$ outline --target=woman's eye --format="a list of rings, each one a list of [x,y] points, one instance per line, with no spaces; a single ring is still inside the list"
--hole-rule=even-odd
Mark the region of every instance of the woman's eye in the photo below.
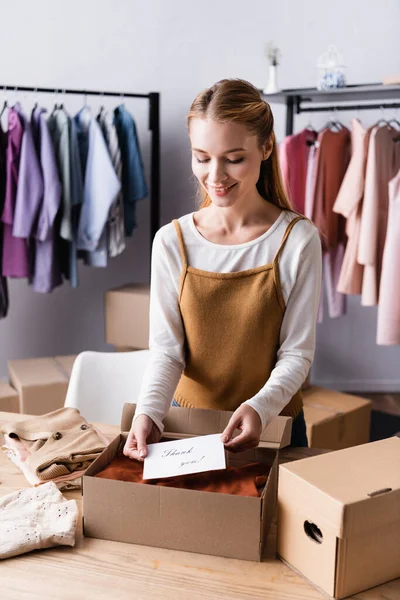
[[[227,162],[231,164],[238,164],[244,161],[243,157],[235,160],[231,160],[227,159]],[[201,160],[196,157],[196,161],[199,163],[205,163],[209,162],[209,159],[207,159]]]

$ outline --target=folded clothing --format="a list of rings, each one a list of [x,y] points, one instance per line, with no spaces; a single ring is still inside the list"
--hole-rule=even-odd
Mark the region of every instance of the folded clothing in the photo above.
[[[57,487],[54,482],[48,482],[34,489],[30,488],[8,494],[0,499],[0,560],[35,550],[60,545],[74,546],[75,542],[75,536],[78,511],[76,500],[66,500]]]
[[[107,439],[92,425],[87,422],[80,414],[78,409],[72,408],[61,408],[52,412],[20,422],[4,423],[1,428],[9,456],[11,452],[17,460],[13,462],[22,464],[40,481],[47,481],[63,477],[80,476],[107,445]]]
[[[185,475],[156,480],[143,480],[143,463],[129,458],[120,453],[100,472],[94,477],[145,484],[188,489],[245,496],[260,497],[268,478],[269,467],[262,463],[252,463],[247,465],[236,467],[229,466],[223,470]]]

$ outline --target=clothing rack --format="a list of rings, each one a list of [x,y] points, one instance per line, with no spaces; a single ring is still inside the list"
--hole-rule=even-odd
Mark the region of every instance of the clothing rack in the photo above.
[[[149,100],[149,123],[148,127],[151,132],[151,160],[150,191],[150,254],[154,236],[160,226],[160,92],[151,92],[148,94],[139,94],[127,92],[103,91],[80,89],[51,88],[39,87],[0,85],[0,89],[4,91],[44,93],[75,95],[82,95],[85,99],[87,95],[93,95],[101,97],[119,97],[123,100],[125,98],[144,98]]]
[[[400,102],[381,103],[371,102],[378,100],[400,100],[400,85],[365,84],[361,85],[352,85],[331,90],[320,90],[313,88],[286,89],[274,94],[264,94],[260,91],[265,99],[270,103],[286,104],[286,135],[291,135],[293,131],[295,114],[306,112],[315,112],[375,109],[400,108]],[[309,106],[314,103],[321,104],[321,106]],[[351,104],[340,104],[344,102],[353,102]]]

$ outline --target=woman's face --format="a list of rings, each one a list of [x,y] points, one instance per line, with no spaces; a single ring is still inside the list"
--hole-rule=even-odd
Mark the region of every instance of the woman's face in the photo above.
[[[221,207],[228,207],[236,203],[257,194],[256,185],[259,178],[261,161],[269,156],[270,151],[263,151],[259,148],[257,136],[250,133],[244,125],[233,123],[222,123],[207,119],[195,118],[190,122],[190,138],[192,153],[192,169],[194,174],[214,205]]]

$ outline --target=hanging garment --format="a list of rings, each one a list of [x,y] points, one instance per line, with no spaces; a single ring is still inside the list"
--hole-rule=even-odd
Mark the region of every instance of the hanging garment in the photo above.
[[[6,177],[6,163],[7,141],[7,134],[3,130],[0,123],[0,319],[6,317],[8,313],[9,305],[8,283],[6,278],[2,274],[3,239],[3,224],[1,218],[3,212],[5,199]]]
[[[6,176],[6,182],[5,199],[2,217],[3,224],[3,240],[2,273],[4,277],[27,277],[29,273],[28,246],[25,239],[17,238],[13,236],[13,229],[16,199],[18,184],[18,176],[23,136],[23,126],[19,114],[20,107],[16,105],[8,110],[8,134]]]
[[[313,209],[313,221],[320,231],[323,249],[335,248],[346,240],[345,229],[345,222],[342,216],[334,213],[332,209],[344,177],[350,158],[350,131],[344,127],[337,132],[327,129],[318,139],[319,143]]]
[[[389,198],[388,221],[386,240],[384,248],[380,284],[378,314],[377,341],[378,345],[400,345],[400,168],[398,173],[389,183]]]
[[[316,174],[318,158],[318,150],[324,131],[319,134],[318,138],[310,148],[307,163],[307,169],[305,193],[305,203],[304,214],[308,219],[312,220],[314,205],[314,193],[316,178]],[[320,325],[323,321],[323,295],[321,294],[318,311],[317,322]],[[322,260],[322,281],[324,281],[324,265]]]
[[[69,147],[71,166],[71,234],[72,238],[69,248],[69,258],[70,280],[71,287],[75,288],[79,286],[78,267],[78,258],[79,254],[78,247],[78,232],[83,200],[84,196],[83,191],[83,177],[84,169],[81,158],[79,140],[75,119],[69,119]]]
[[[296,211],[304,215],[305,209],[306,182],[308,159],[311,146],[316,140],[318,134],[314,131],[306,128],[300,132],[286,137],[279,146],[279,155],[283,181],[285,189]]]
[[[116,174],[99,124],[91,115],[89,109],[84,108],[75,117],[81,156],[81,162],[84,166],[84,182],[83,201],[78,230],[78,249],[87,251],[89,256],[88,263],[94,266],[106,266],[108,254],[107,249],[106,226],[110,209],[122,187]]]
[[[37,489],[24,489],[8,494],[0,499],[0,560],[23,554],[30,551],[63,545],[74,546],[78,511],[76,500],[66,500],[53,482],[49,482]]]
[[[71,170],[69,146],[69,126],[68,115],[64,110],[56,109],[49,117],[47,122],[55,153],[56,159],[61,185],[61,207],[55,230],[59,232],[57,242],[61,273],[66,279],[70,279],[70,242],[72,239],[71,214]]]
[[[61,205],[61,184],[59,178],[54,150],[45,116],[47,110],[37,107],[33,110],[31,120],[32,132],[37,154],[39,158],[43,180],[44,190],[42,203],[35,233],[35,246],[33,274],[30,281],[34,290],[41,293],[49,293],[56,287],[62,284],[62,279],[58,251],[57,239],[58,233],[55,229],[56,217]]]
[[[31,251],[33,244],[30,239],[36,225],[39,213],[43,200],[44,187],[42,174],[32,132],[31,124],[21,110],[19,114],[24,131],[22,142],[18,178],[18,184],[13,224],[13,236],[20,238],[25,239],[29,254],[28,272],[30,276],[32,272],[32,258]]]
[[[334,205],[332,210],[346,218],[346,232],[348,239],[336,291],[344,294],[361,294],[364,267],[358,263],[357,257],[359,242],[366,167],[369,139],[372,129],[366,130],[358,119],[353,119],[351,135],[352,156]]]
[[[400,168],[400,144],[394,141],[398,134],[396,130],[385,125],[381,127],[374,127],[370,136],[366,172],[364,198],[361,219],[360,236],[357,260],[364,268],[361,305],[366,306],[378,305],[380,280],[384,247],[386,238],[388,219],[388,183],[397,173]]]
[[[344,177],[350,157],[350,131],[344,127],[338,133],[327,129],[320,133],[318,137],[319,144],[316,151],[313,199],[311,203],[313,211],[313,221],[320,230],[322,246],[324,251],[323,265],[325,286],[327,297],[329,317],[336,318],[344,315],[346,311],[346,300],[345,296],[336,291],[341,270],[345,247],[346,236],[345,231],[345,222],[342,216],[333,213],[333,206]],[[322,322],[323,314],[322,297],[318,322]]]
[[[114,110],[114,122],[117,130],[122,162],[122,180],[124,203],[125,234],[130,237],[136,227],[136,202],[148,196],[148,192],[138,138],[135,123],[132,117],[122,104]]]
[[[122,253],[126,246],[125,239],[124,216],[124,205],[122,187],[111,207],[108,219],[107,226],[108,253],[110,257],[115,257]],[[110,114],[103,110],[97,118],[103,133],[115,172],[120,182],[122,182],[122,164],[121,155],[116,127]]]

